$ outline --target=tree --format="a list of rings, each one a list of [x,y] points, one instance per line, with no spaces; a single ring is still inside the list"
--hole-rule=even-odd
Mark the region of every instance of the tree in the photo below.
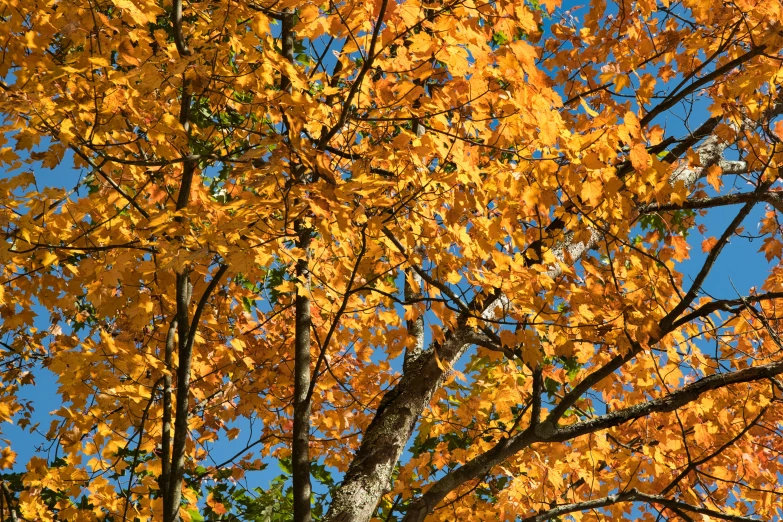
[[[0,101],[3,178],[0,308],[3,357],[0,418],[30,430],[31,405],[18,394],[47,370],[55,375],[62,404],[45,436],[52,450],[11,473],[21,440],[2,446],[0,518],[14,520],[322,520],[328,522],[454,520],[771,520],[781,518],[783,361],[780,197],[783,7],[777,2],[601,2],[564,11],[555,3],[389,0],[366,2],[70,0],[31,3],[3,0]],[[764,239],[761,251],[772,264],[764,285],[715,296],[705,293],[707,277],[729,242],[743,234]],[[70,192],[39,185],[34,170],[72,163],[83,174]],[[277,459],[288,472],[267,488],[245,487],[242,479]],[[693,238],[701,233],[703,260],[685,265]],[[210,460],[214,447],[227,444],[236,449],[225,462]],[[729,225],[716,231],[713,216],[726,216]],[[742,232],[747,221],[759,222],[758,231]]]

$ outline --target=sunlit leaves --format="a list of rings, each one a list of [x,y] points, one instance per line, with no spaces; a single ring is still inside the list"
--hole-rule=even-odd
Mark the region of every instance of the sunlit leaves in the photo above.
[[[680,269],[722,250],[728,241],[711,225],[692,243],[706,211],[749,201],[752,190],[769,206],[758,227],[744,232],[770,263],[782,258],[779,193],[758,181],[775,182],[781,158],[779,125],[764,120],[775,107],[780,73],[779,8],[769,3],[667,5],[594,3],[562,12],[557,2],[386,2],[321,4],[185,3],[181,32],[191,54],[178,52],[169,3],[119,0],[94,4],[65,0],[32,8],[7,0],[3,16],[0,162],[15,175],[0,180],[3,284],[0,289],[4,359],[0,419],[30,429],[30,407],[16,396],[44,367],[56,377],[59,406],[45,438],[62,460],[31,459],[12,489],[26,519],[159,518],[164,383],[180,365],[165,348],[181,349],[175,273],[187,273],[193,286],[187,313],[193,345],[183,518],[285,518],[290,506],[294,301],[305,294],[312,302],[312,475],[331,494],[315,497],[316,517],[323,514],[331,497],[378,412],[389,406],[407,353],[429,348],[434,393],[414,401],[423,411],[409,451],[384,487],[394,488],[379,504],[386,520],[398,519],[433,482],[527,429],[597,370],[629,356],[563,411],[562,428],[662,396],[702,377],[772,361],[776,356],[777,302],[736,301],[713,308],[697,287],[687,313],[709,310],[680,324],[668,315],[688,293],[690,280]],[[714,391],[672,413],[660,412],[586,436],[528,446],[448,493],[449,508],[432,515],[460,519],[521,516],[635,487],[656,494],[692,459],[706,457],[746,427],[750,432],[678,484],[683,499],[698,504],[698,481],[720,498],[737,498],[736,481],[764,519],[776,517],[773,502],[756,494],[779,476],[778,437],[747,426],[765,407],[778,416],[774,387],[767,382]],[[285,472],[267,487],[244,489],[238,482],[275,459]],[[210,459],[216,445],[244,444],[251,418],[255,444],[221,467]],[[81,169],[64,191],[44,188],[40,168]],[[279,14],[288,7],[293,13],[292,61],[283,55]],[[22,469],[14,440],[0,450],[0,469]],[[783,289],[783,275],[776,268],[763,291]],[[471,342],[447,353],[456,331]],[[411,325],[421,319],[423,338],[415,339]],[[307,249],[299,246],[304,229],[312,238]],[[222,265],[225,277],[206,294]],[[294,267],[307,258],[306,275]]]

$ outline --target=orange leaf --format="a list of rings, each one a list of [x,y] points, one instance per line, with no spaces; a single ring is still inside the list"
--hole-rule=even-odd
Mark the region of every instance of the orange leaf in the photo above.
[[[783,255],[783,245],[777,238],[773,237],[769,237],[764,240],[762,247],[758,252],[764,252],[767,261],[771,261],[772,259],[776,257],[780,259]]]
[[[582,159],[582,163],[587,169],[594,170],[600,169],[605,167],[605,163],[601,160],[598,154],[592,152],[585,155]]]
[[[635,169],[642,170],[646,169],[650,165],[651,158],[644,145],[640,143],[634,145],[629,154],[630,159],[632,164]]]
[[[716,192],[719,192],[722,186],[721,175],[723,170],[717,165],[712,165],[707,169],[707,173],[706,177],[707,181],[712,187]]]
[[[709,237],[709,238],[704,239],[701,244],[701,248],[702,252],[706,253],[710,252],[717,242],[717,239],[713,237]]]
[[[674,250],[673,258],[678,261],[683,261],[689,257],[689,251],[690,247],[687,242],[685,238],[681,236],[671,236],[671,244]]]

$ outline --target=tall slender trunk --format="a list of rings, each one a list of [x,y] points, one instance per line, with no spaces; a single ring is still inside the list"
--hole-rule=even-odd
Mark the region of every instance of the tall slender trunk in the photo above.
[[[311,493],[309,448],[310,416],[310,405],[309,390],[311,382],[311,340],[310,336],[311,320],[309,292],[309,269],[307,255],[311,239],[311,231],[301,219],[296,219],[294,226],[298,237],[296,247],[305,252],[305,257],[297,261],[295,270],[298,283],[295,301],[294,374],[294,399],[292,457],[294,522],[311,522]],[[282,54],[290,62],[294,62],[294,49],[295,41],[293,29],[295,22],[295,13],[290,9],[286,9],[282,16],[281,45]],[[302,182],[302,171],[294,161],[296,153],[292,150],[292,177],[294,182]],[[281,91],[291,91],[291,83],[289,77],[283,76],[281,80]],[[294,132],[284,117],[287,132]]]
[[[163,401],[163,425],[161,441],[161,455],[162,469],[159,487],[162,493],[164,513],[168,513],[170,509],[169,505],[168,484],[170,483],[171,469],[171,440],[172,402],[171,398],[173,390],[173,381],[171,372],[164,377]],[[173,367],[173,359],[175,336],[177,325],[176,319],[171,322],[167,336],[165,348],[164,361],[167,370],[171,371]]]
[[[174,522],[179,520],[178,513],[182,495],[182,480],[184,476],[185,451],[188,435],[188,411],[190,375],[192,356],[192,346],[188,342],[190,329],[188,309],[192,291],[188,270],[184,269],[176,275],[177,311],[178,357],[176,396],[176,408],[174,418],[174,433],[171,446],[171,459],[170,474],[167,486],[168,492],[168,512],[164,520]]]
[[[296,275],[299,282],[295,303],[295,353],[294,376],[294,404],[292,461],[294,504],[294,522],[311,522],[311,494],[309,449],[310,411],[309,389],[311,381],[311,347],[310,330],[311,324],[310,301],[308,294],[309,288],[308,259],[299,259],[296,265]],[[311,238],[310,231],[298,220],[297,226],[299,237],[297,247],[307,252]]]
[[[176,314],[175,318],[177,337],[176,404],[174,418],[174,432],[171,440],[170,459],[167,472],[163,477],[162,493],[164,501],[164,511],[163,522],[177,522],[179,518],[179,509],[182,497],[182,481],[184,476],[185,450],[189,433],[188,425],[190,376],[192,357],[192,336],[191,328],[197,328],[197,323],[190,325],[189,310],[193,289],[190,277],[190,268],[184,267],[176,273],[175,295],[176,305]],[[194,161],[185,161],[175,209],[181,210],[188,206],[194,177],[197,166]],[[183,75],[181,102],[179,120],[188,134],[190,133],[190,105],[192,99],[188,82]],[[170,426],[171,416],[170,412],[168,419],[164,418],[164,432],[167,419]],[[169,447],[163,449],[163,455],[168,455]],[[182,221],[182,217],[177,217],[177,221]],[[169,392],[168,401],[172,398]]]

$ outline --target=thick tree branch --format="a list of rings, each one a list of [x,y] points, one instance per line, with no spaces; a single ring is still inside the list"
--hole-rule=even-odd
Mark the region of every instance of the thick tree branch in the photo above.
[[[756,303],[776,299],[783,299],[783,292],[769,292],[767,293],[759,294],[741,297],[736,299],[729,299],[712,301],[695,309],[691,312],[681,317],[672,323],[672,329],[675,329],[697,318],[703,318],[714,312],[719,310],[733,312],[737,312],[748,303]]]
[[[600,498],[586,501],[562,505],[530,517],[524,518],[521,522],[544,522],[572,513],[585,511],[609,506],[624,502],[644,502],[651,505],[658,505],[676,511],[692,512],[730,522],[760,522],[760,519],[729,514],[716,510],[694,505],[657,495],[646,494],[634,489]]]
[[[460,466],[437,481],[420,497],[412,503],[403,522],[422,522],[428,514],[452,491],[469,481],[484,475],[497,465],[522,450],[537,442],[565,442],[581,436],[614,427],[651,414],[669,412],[695,401],[706,392],[732,385],[772,377],[783,373],[783,361],[723,374],[712,375],[686,386],[664,397],[650,401],[565,427],[559,428],[551,420],[552,414],[539,425],[532,425],[522,432],[509,438],[503,438],[491,449]],[[548,520],[534,518],[530,520]]]
[[[663,397],[611,412],[605,415],[556,429],[553,433],[545,437],[546,441],[562,442],[577,437],[623,424],[629,421],[655,413],[671,412],[678,408],[695,401],[705,393],[732,385],[772,378],[783,373],[783,361],[775,362],[722,374],[715,374],[701,379]]]
[[[530,426],[534,427],[540,423],[541,419],[541,408],[543,389],[543,370],[541,365],[537,365],[533,371],[532,388],[531,387],[532,399],[532,405]]]
[[[295,42],[294,33],[295,15],[294,11],[289,8],[284,11],[281,18],[281,52],[284,58],[290,63],[294,63],[294,50]],[[280,89],[284,92],[289,92],[291,88],[291,80],[283,73],[280,82]]]
[[[777,209],[783,212],[783,200],[779,193],[766,191],[761,194],[754,192],[737,193],[711,197],[690,199],[680,203],[653,203],[642,206],[639,210],[640,214],[681,210],[692,210],[705,209],[752,202],[764,202],[768,203]]]
[[[468,326],[466,317],[460,317],[458,328],[447,333],[443,343],[435,343],[410,365],[396,385],[385,394],[369,427],[365,430],[361,445],[347,471],[341,486],[335,491],[329,511],[324,518],[324,522],[363,522],[369,519],[374,512],[378,501],[389,488],[392,472],[410,437],[421,413],[429,403],[433,394],[440,386],[448,368],[462,355],[467,344],[471,342],[472,328]]]
[[[295,266],[297,285],[295,300],[294,341],[294,375],[292,455],[293,503],[293,522],[310,522],[312,517],[311,512],[311,494],[309,445],[310,431],[310,390],[313,385],[311,373],[311,307],[309,293],[310,279],[308,258],[312,232],[306,225],[303,219],[299,218],[294,221],[294,230],[297,237],[296,247],[304,253],[302,258],[298,259]],[[297,14],[289,8],[282,13],[281,51],[284,58],[293,65],[294,59],[295,36],[293,31]],[[292,86],[290,78],[283,73],[280,83],[281,91],[290,93]],[[299,165],[293,164],[291,178],[296,182],[302,182]],[[285,128],[287,133],[295,132],[284,113]]]

